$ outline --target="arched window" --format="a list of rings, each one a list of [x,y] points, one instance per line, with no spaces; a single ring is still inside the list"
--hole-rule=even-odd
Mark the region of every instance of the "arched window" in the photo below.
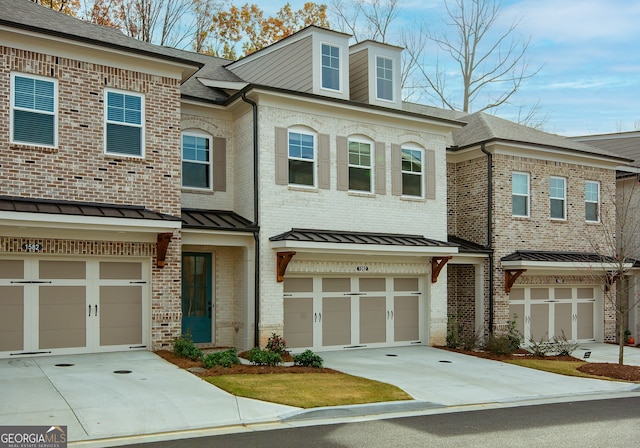
[[[212,187],[212,157],[211,153],[212,149],[212,137],[203,131],[195,130],[182,131],[182,186],[187,188],[206,189],[210,190]]]

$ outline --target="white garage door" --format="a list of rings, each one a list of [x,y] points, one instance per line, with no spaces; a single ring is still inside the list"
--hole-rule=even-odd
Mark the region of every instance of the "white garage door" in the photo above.
[[[399,277],[318,277],[285,278],[284,289],[284,338],[290,348],[342,348],[346,347],[375,346],[415,343],[421,340],[420,318],[423,308],[420,279]]]
[[[0,357],[13,357],[22,355],[81,353],[124,350],[143,348],[148,344],[146,311],[149,303],[148,273],[148,261],[136,260],[84,260],[27,258],[23,259],[0,259]]]
[[[594,286],[578,286],[548,287],[535,287],[513,288],[510,294],[510,303],[509,308],[511,319],[515,314],[518,328],[523,334],[527,344],[530,340],[551,339],[555,336],[559,337],[564,333],[569,340],[594,341],[598,330],[599,308],[598,303],[602,303],[597,299],[598,288]]]

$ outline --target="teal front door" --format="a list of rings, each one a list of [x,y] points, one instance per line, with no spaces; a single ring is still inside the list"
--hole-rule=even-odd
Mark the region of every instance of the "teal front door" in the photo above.
[[[205,342],[212,342],[212,255],[207,253],[183,253],[182,265],[182,333],[191,335],[192,341],[200,343]]]

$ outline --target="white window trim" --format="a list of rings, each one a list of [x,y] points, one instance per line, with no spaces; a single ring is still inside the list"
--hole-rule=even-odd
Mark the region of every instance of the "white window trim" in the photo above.
[[[375,74],[375,96],[377,101],[392,103],[396,102],[395,94],[397,78],[397,74],[395,72],[395,68],[396,62],[394,58],[387,56],[376,54],[374,62]],[[379,58],[385,59],[391,61],[392,71],[392,99],[382,98],[378,97],[378,85],[379,79],[377,75],[377,71],[378,65],[377,63]]]
[[[12,72],[10,80],[10,143],[15,144],[51,148],[58,148],[58,110],[59,100],[58,79],[49,77],[19,72]],[[54,116],[54,145],[46,145],[37,143],[18,141],[14,140],[14,110],[26,110],[34,113],[34,109],[24,109],[15,106],[15,76],[42,80],[54,83],[54,112],[50,113],[46,111],[36,111],[40,113]]]
[[[587,180],[585,183],[585,204],[590,203],[596,203],[597,209],[597,220],[590,220],[586,219],[586,213],[585,216],[585,221],[589,223],[600,223],[600,208],[601,210],[600,203],[601,199],[600,190],[600,182],[596,181]],[[596,202],[587,200],[586,195],[586,186],[590,183],[597,185],[597,192],[598,196]]]
[[[343,93],[343,78],[342,80],[343,74],[344,59],[343,56],[343,48],[339,45],[321,40],[320,45],[320,90],[332,92]],[[322,60],[322,49],[325,45],[330,47],[337,48],[339,53],[339,57],[338,78],[339,85],[338,89],[334,89],[323,86],[322,71],[323,67]]]
[[[529,218],[530,216],[531,193],[530,188],[530,175],[529,173],[513,171],[511,179],[512,189],[512,196],[525,196],[527,199],[527,204],[526,215],[517,215],[513,214],[513,198],[512,201],[512,217],[525,218]],[[518,194],[513,192],[513,176],[514,174],[526,176],[527,182],[527,191],[526,195]]]
[[[129,91],[111,88],[105,88],[103,100],[104,104],[104,135],[103,148],[104,154],[112,157],[123,158],[128,158],[145,159],[146,145],[145,139],[146,129],[145,124],[146,120],[145,101],[145,95],[139,92]],[[136,155],[107,152],[107,124],[110,123],[141,128],[141,155]],[[129,124],[131,123],[113,122],[108,120],[108,92],[123,94],[133,96],[139,96],[141,99],[141,124],[139,125]]]
[[[317,189],[318,177],[318,137],[316,133],[303,128],[293,127],[287,129],[287,171],[288,169],[288,164],[290,160],[299,160],[307,163],[312,162],[313,164],[313,185],[297,184],[288,182],[289,186],[297,188],[310,189]],[[313,137],[313,160],[303,158],[291,157],[289,154],[290,134],[293,133],[301,134],[305,135],[309,135]]]
[[[370,187],[368,191],[362,190],[353,190],[349,188],[348,192],[359,193],[374,193],[375,185],[375,148],[373,142],[364,138],[353,137],[347,139],[347,161],[348,179],[348,183],[350,183],[350,175],[349,175],[351,167],[360,168],[368,168],[370,172]],[[357,165],[351,165],[349,158],[349,143],[353,142],[360,143],[369,145],[370,153],[370,162],[371,162],[369,166]]]
[[[549,210],[550,216],[549,214],[551,220],[560,221],[567,221],[567,182],[566,178],[558,176],[550,176],[549,187]],[[559,200],[562,199],[563,201],[563,218],[557,218],[551,217],[551,200]],[[561,198],[551,196],[551,179],[558,179],[563,181],[563,198]]]
[[[204,187],[184,186],[182,182],[182,175],[181,178],[181,188],[183,189],[203,191],[213,191],[213,137],[209,134],[207,132],[196,129],[189,129],[181,132],[181,165],[185,162],[189,163],[204,164],[208,164],[209,187]],[[183,138],[184,135],[202,138],[206,138],[209,142],[209,162],[203,162],[184,159]]]
[[[426,153],[425,149],[419,146],[411,144],[402,144],[400,146],[401,182],[401,189],[404,190],[404,184],[401,177],[405,174],[416,175],[419,175],[414,172],[410,171],[406,171],[402,169],[402,151],[405,150],[420,151],[421,157],[422,162],[420,175],[421,179],[420,187],[421,193],[419,196],[415,195],[406,195],[402,190],[402,197],[405,198],[424,199],[426,196],[426,186],[425,182],[426,174]]]

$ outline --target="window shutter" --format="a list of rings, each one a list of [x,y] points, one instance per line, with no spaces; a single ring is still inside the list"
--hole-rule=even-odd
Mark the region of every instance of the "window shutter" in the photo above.
[[[426,199],[436,199],[436,181],[435,158],[435,150],[425,150],[426,168],[426,177],[425,181],[426,183]]]
[[[398,196],[402,196],[402,183],[401,146],[396,144],[391,144],[392,156],[392,165],[391,169],[392,173],[392,195]]]
[[[385,154],[385,150],[386,146],[384,142],[375,142],[375,193],[377,194],[384,195],[386,192],[386,177]]]
[[[330,138],[328,134],[318,134],[318,187],[321,189],[330,189]]]
[[[212,172],[213,170],[213,178],[212,183],[214,191],[219,191],[223,192],[226,191],[226,139],[219,137],[213,137],[212,161],[213,165]]]
[[[288,185],[289,181],[288,174],[288,130],[285,128],[276,128],[275,131],[275,181],[277,185]]]
[[[349,171],[348,166],[348,141],[346,137],[338,136],[336,137],[337,155],[337,189],[341,191],[347,191],[349,183],[348,175]]]

